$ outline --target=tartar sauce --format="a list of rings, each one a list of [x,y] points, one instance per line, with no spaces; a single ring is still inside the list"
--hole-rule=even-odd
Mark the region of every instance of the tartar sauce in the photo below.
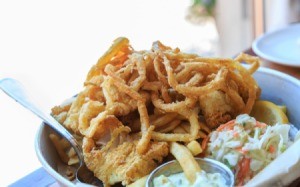
[[[188,181],[183,172],[171,175],[167,177],[163,175],[161,175],[157,177],[155,177],[153,183],[154,183],[154,187],[202,187],[200,186],[207,187],[222,187],[226,186],[226,182],[224,178],[222,177],[220,173],[206,173],[206,172],[202,170],[201,172],[196,173],[196,179],[194,183],[192,184]]]

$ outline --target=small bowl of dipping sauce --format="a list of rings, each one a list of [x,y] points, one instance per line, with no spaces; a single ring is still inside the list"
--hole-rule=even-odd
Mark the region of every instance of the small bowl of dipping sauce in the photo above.
[[[197,162],[201,167],[201,171],[196,174],[196,181],[192,184],[188,181],[184,174],[182,169],[178,161],[174,160],[166,163],[158,167],[152,171],[148,178],[146,183],[146,187],[167,187],[172,186],[176,187],[178,186],[182,187],[211,186],[215,186],[215,187],[219,186],[225,187],[223,186],[234,187],[234,175],[232,171],[228,167],[222,163],[212,159],[204,158],[195,158]]]

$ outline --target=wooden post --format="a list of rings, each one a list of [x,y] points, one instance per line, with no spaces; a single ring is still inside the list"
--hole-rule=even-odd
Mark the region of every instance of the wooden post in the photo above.
[[[256,38],[265,32],[265,17],[264,12],[265,14],[264,7],[264,0],[253,0],[253,20],[254,38]]]

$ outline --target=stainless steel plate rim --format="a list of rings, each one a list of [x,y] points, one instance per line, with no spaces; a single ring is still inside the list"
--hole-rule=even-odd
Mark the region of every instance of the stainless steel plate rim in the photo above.
[[[235,185],[234,184],[234,175],[232,171],[224,164],[216,160],[208,158],[197,158],[196,156],[196,160],[197,160],[209,163],[209,165],[214,165],[219,167],[226,171],[229,175],[230,176],[231,186]],[[171,165],[175,163],[180,163],[176,160],[172,160],[170,161],[165,163],[161,165],[151,172],[147,179],[146,183],[146,187],[150,187],[151,183],[154,178],[155,173],[159,171],[161,169],[168,165]]]

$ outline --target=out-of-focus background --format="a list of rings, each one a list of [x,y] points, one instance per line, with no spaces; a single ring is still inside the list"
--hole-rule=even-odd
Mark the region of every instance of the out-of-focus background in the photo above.
[[[89,69],[105,51],[117,36],[127,36],[136,50],[150,49],[152,42],[158,40],[172,47],[178,47],[186,52],[197,53],[204,56],[212,56],[231,57],[250,47],[254,39],[264,33],[281,28],[300,20],[300,0],[193,0],[152,0],[78,1],[70,0],[60,1],[56,0],[50,1],[31,0],[23,1],[13,0],[9,1],[0,1],[0,78],[12,77],[21,81],[38,101],[43,109],[49,112],[52,107],[79,92],[82,88],[85,77]],[[6,186],[23,177],[41,166],[35,154],[34,147],[34,138],[41,121],[21,107],[2,92],[0,92],[0,106],[1,132],[0,139],[1,151],[0,158],[2,162],[0,173],[0,186]]]

